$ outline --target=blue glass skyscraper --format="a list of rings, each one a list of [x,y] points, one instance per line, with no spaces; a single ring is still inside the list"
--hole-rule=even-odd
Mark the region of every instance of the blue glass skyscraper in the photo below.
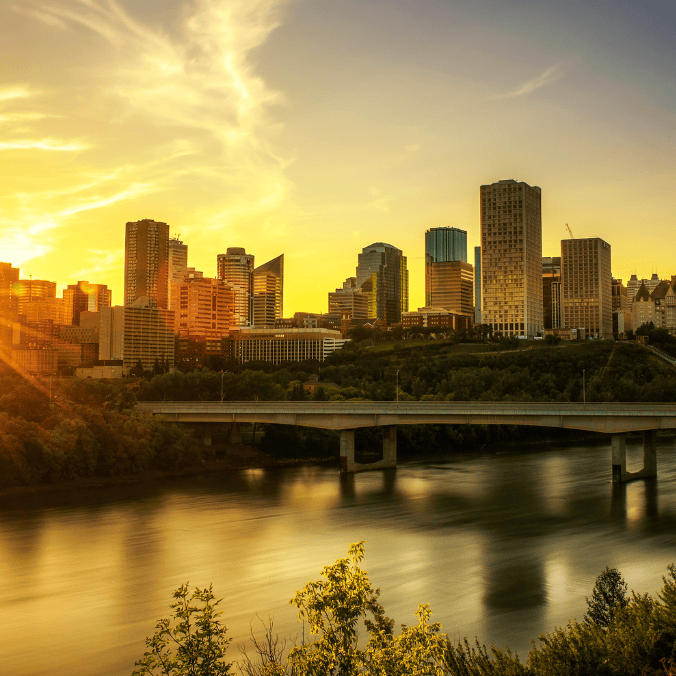
[[[452,261],[458,261],[467,262],[467,232],[454,227],[440,227],[427,230],[425,234],[425,245],[426,261],[432,263]]]

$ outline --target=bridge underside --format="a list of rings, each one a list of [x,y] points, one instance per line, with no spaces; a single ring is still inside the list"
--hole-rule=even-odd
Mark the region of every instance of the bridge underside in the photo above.
[[[401,415],[383,414],[352,414],[348,416],[337,414],[329,414],[240,412],[234,413],[190,412],[160,413],[167,420],[188,423],[262,423],[303,426],[337,431],[364,427],[430,424],[459,425],[519,425],[571,429],[611,434],[625,432],[676,428],[676,417],[654,416],[636,416],[628,417],[577,415],[522,415],[517,417],[513,415],[467,414],[405,414]]]
[[[616,483],[656,475],[656,429],[676,429],[676,408],[673,404],[611,403],[602,404],[501,402],[224,402],[141,402],[137,407],[163,417],[167,420],[202,428],[204,444],[210,444],[212,429],[229,428],[231,441],[239,437],[238,428],[240,423],[263,423],[311,427],[340,431],[341,472],[350,472],[386,467],[396,467],[396,426],[401,425],[437,424],[442,425],[520,425],[588,431],[612,435],[612,478]],[[369,464],[355,462],[354,429],[375,426],[383,427],[385,431],[382,460]],[[627,472],[626,466],[625,433],[644,431],[644,468],[638,472]]]

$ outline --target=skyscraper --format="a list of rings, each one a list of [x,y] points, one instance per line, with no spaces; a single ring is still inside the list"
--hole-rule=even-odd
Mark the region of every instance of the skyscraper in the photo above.
[[[387,325],[401,322],[401,313],[408,310],[408,279],[407,260],[402,251],[386,243],[378,242],[364,248],[358,256],[358,265],[356,269],[356,286],[369,296],[369,317],[381,319]]]
[[[473,298],[473,268],[467,261],[467,233],[463,230],[447,227],[429,229],[425,234],[425,303],[427,307],[439,307],[473,318],[474,309]]]
[[[97,312],[103,307],[111,307],[112,292],[106,285],[98,284],[91,284],[87,281],[78,281],[77,284],[69,285],[63,291],[63,297],[65,308],[66,320],[68,324],[79,325],[80,312]]]
[[[192,337],[197,336],[208,338],[219,338],[228,334],[232,323],[235,293],[229,284],[223,280],[207,278],[202,276],[194,277],[187,276],[179,283],[174,283],[171,309],[174,313],[176,333]]]
[[[467,232],[463,230],[453,227],[438,227],[427,230],[425,234],[425,249],[426,259],[432,262],[457,261],[467,262]]]
[[[262,328],[275,326],[275,320],[283,318],[283,280],[284,256],[283,254],[254,269],[253,274],[253,325]]]
[[[236,247],[229,247],[224,254],[217,254],[217,278],[229,283],[235,292],[233,321],[233,325],[241,327],[250,326],[253,320],[253,282],[254,256],[246,253],[244,248]]]
[[[569,329],[584,329],[586,335],[602,338],[612,338],[612,294],[611,249],[610,244],[599,238],[561,240],[562,316],[563,327]]]
[[[475,324],[482,324],[483,322],[482,316],[481,295],[481,246],[474,247],[474,297],[475,313],[474,320]]]
[[[510,179],[480,187],[480,198],[482,253],[482,307],[483,323],[490,325],[493,330],[507,336],[523,336],[534,337],[542,331],[543,324],[542,293],[541,194],[540,188]]]
[[[178,237],[168,239],[168,303],[171,308],[172,284],[181,283],[183,279],[188,266],[187,261],[188,246],[181,241]]]
[[[169,224],[148,219],[126,223],[125,244],[125,306],[130,306],[139,298],[146,297],[160,308],[168,309],[168,254]]]
[[[545,329],[558,329],[562,327],[561,316],[561,257],[542,257],[543,306],[543,325]]]

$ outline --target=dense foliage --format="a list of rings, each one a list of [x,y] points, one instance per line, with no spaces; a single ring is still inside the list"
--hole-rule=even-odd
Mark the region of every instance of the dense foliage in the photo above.
[[[50,393],[45,384],[6,372],[0,375],[0,481],[3,485],[28,485],[59,482],[96,476],[115,476],[135,474],[151,469],[173,470],[198,463],[202,458],[203,450],[185,430],[133,410],[135,396],[126,383],[110,381],[53,380]]]
[[[303,627],[303,640],[285,655],[285,651],[267,647],[277,645],[276,639],[255,642],[256,658],[246,655],[241,669],[249,676],[513,676],[642,676],[673,675],[676,671],[676,570],[672,564],[658,597],[633,594],[623,607],[617,607],[606,626],[589,621],[571,622],[565,627],[540,636],[524,663],[508,649],[487,648],[477,643],[473,648],[466,639],[455,643],[443,633],[441,625],[430,621],[431,611],[427,604],[420,605],[416,614],[419,623],[411,627],[403,626],[397,635],[394,621],[387,617],[367,574],[360,565],[364,555],[364,542],[351,545],[347,557],[323,569],[321,578],[308,584],[296,593],[290,602],[298,608]],[[198,668],[215,654],[212,645],[204,637],[219,636],[222,652],[225,647],[224,628],[214,610],[213,595],[209,589],[209,605],[188,611],[185,602],[188,590],[184,585],[175,594],[174,621],[160,620],[157,625],[158,632],[145,643],[151,648],[136,665],[142,667],[133,674],[163,674],[167,676],[191,676],[206,673]],[[228,673],[232,666],[222,653],[211,673]],[[205,662],[199,662],[199,646],[204,646]],[[167,650],[167,637],[173,637],[173,652]],[[194,613],[193,630],[191,634],[190,620]],[[190,654],[191,661],[178,658]]]
[[[133,411],[136,400],[194,401],[319,400],[415,400],[553,401],[558,402],[585,401],[676,401],[675,369],[636,344],[607,341],[588,341],[554,346],[542,341],[503,340],[500,344],[457,344],[450,340],[398,341],[372,346],[366,339],[334,354],[326,363],[251,363],[234,371],[201,371],[157,374],[153,377],[112,381],[51,379],[51,400],[47,380],[25,379],[10,371],[0,372],[0,483],[7,485],[50,483],[85,477],[135,474],[150,469],[174,470],[199,463],[210,457],[187,431]],[[398,453],[403,456],[477,448],[492,444],[547,436],[547,430],[526,427],[417,425],[398,427]],[[339,436],[334,432],[305,428],[264,425],[260,449],[274,457],[337,458]],[[358,431],[357,449],[378,452],[383,431],[367,429]],[[320,380],[312,396],[302,385],[312,376]],[[662,333],[646,327],[658,341]]]

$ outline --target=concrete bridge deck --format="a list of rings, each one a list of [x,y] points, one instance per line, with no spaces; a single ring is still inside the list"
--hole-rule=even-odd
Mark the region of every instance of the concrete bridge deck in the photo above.
[[[586,403],[458,402],[435,401],[431,402],[408,401],[404,402],[310,402],[276,401],[242,402],[153,402],[138,402],[136,409],[148,411],[172,421],[188,423],[270,423],[305,426],[337,430],[348,430],[362,427],[425,424],[485,424],[520,425],[575,429],[613,434],[636,431],[667,429],[676,429],[676,403]]]

